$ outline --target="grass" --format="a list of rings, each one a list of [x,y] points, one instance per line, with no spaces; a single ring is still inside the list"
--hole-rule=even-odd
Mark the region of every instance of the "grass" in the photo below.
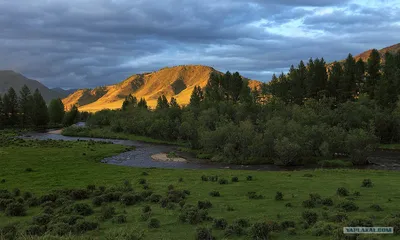
[[[379,149],[388,150],[400,150],[400,145],[399,143],[396,143],[392,144],[381,144],[379,145]]]
[[[333,159],[335,160],[322,160],[318,162],[318,164],[320,167],[335,168],[345,168],[352,167],[353,165],[351,161],[347,160]]]
[[[185,146],[185,143],[179,142],[167,141],[150,138],[150,137],[134,135],[135,134],[119,133],[113,132],[110,128],[106,127],[101,128],[97,128],[81,127],[72,126],[62,129],[62,135],[68,136],[83,137],[102,138],[115,139],[128,140],[145,142],[159,144],[177,145],[181,146]]]
[[[143,191],[138,179],[145,179],[153,192],[165,196],[170,185],[179,190],[188,189],[190,193],[185,202],[197,206],[197,202],[209,200],[213,205],[208,211],[209,215],[215,218],[225,218],[229,224],[240,218],[248,219],[252,223],[263,221],[295,221],[297,235],[291,236],[287,230],[272,234],[275,239],[331,239],[330,236],[312,236],[310,229],[302,229],[300,224],[303,211],[302,202],[309,198],[310,193],[318,194],[323,198],[332,198],[335,206],[329,207],[325,211],[321,205],[313,209],[322,221],[324,214],[334,215],[339,210],[335,207],[347,198],[336,195],[336,190],[341,187],[348,189],[354,201],[360,209],[354,212],[348,212],[349,219],[372,217],[375,226],[384,226],[385,219],[394,213],[399,213],[398,202],[400,198],[400,191],[393,191],[399,187],[400,177],[398,172],[390,171],[353,170],[344,169],[284,172],[269,172],[220,169],[200,170],[154,169],[131,168],[98,163],[103,158],[125,151],[125,146],[90,142],[17,141],[0,146],[0,179],[6,179],[6,183],[0,183],[0,189],[7,189],[11,191],[15,188],[19,188],[21,192],[30,191],[37,195],[48,193],[52,190],[70,188],[84,188],[88,185],[121,186],[125,180],[131,183],[136,192]],[[137,233],[143,234],[145,239],[194,239],[196,226],[178,221],[179,206],[174,209],[161,208],[160,204],[142,203],[126,207],[119,203],[110,203],[115,207],[117,215],[123,214],[127,216],[127,223],[116,224],[109,220],[100,223],[100,229],[84,234],[81,238],[73,237],[68,239],[83,239],[88,236],[97,239],[104,239],[104,236],[118,236],[137,228]],[[10,223],[21,222],[21,229],[31,222],[32,216],[39,214],[41,208],[29,208],[27,217],[7,217],[0,210],[0,226]],[[151,217],[160,220],[160,228],[148,229],[148,221],[141,221],[142,208],[150,204],[152,211]],[[240,181],[221,185],[217,182],[200,180],[202,175],[230,179],[235,175]],[[86,218],[97,222],[102,207],[93,207],[95,214]],[[371,179],[374,184],[372,188],[362,188],[361,184],[365,178]],[[254,192],[265,197],[261,199],[248,199],[248,192]],[[213,229],[213,235],[219,239],[224,239],[224,231]],[[277,190],[283,193],[283,201],[276,201],[275,197]],[[378,204],[385,211],[375,211],[369,207],[373,204]],[[209,197],[211,191],[221,192],[221,197]],[[197,225],[211,227],[212,221]],[[358,197],[352,196],[354,191],[359,191],[362,195]],[[390,234],[383,239],[399,239]],[[230,237],[227,239],[243,239],[243,237]],[[252,176],[252,181],[246,181],[247,176]],[[32,168],[32,172],[24,171],[28,168]],[[91,200],[82,200],[85,202],[91,204]],[[310,174],[314,177],[304,177]],[[289,202],[292,207],[286,207]],[[178,181],[182,177],[185,181]],[[235,210],[228,211],[228,207]],[[343,227],[344,223],[337,227]],[[142,173],[147,171],[148,175]]]

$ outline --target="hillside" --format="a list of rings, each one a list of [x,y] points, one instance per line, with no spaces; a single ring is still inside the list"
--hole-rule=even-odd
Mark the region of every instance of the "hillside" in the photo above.
[[[379,50],[380,56],[381,54],[381,59],[384,59],[385,52],[396,53],[399,51],[400,51],[400,43],[397,44],[393,45]],[[372,49],[370,49],[360,54],[355,56],[354,58],[357,60],[361,58],[365,63],[367,61],[369,57],[371,52],[372,52]]]
[[[13,71],[9,70],[0,70],[0,94],[7,92],[10,87],[13,87],[18,94],[23,85],[27,85],[33,94],[34,90],[38,88],[46,102],[48,102],[53,99],[58,98],[63,98],[68,94],[58,92],[50,89],[45,86],[41,83],[35,80],[29,79],[22,75]]]
[[[74,104],[78,104],[81,111],[88,111],[92,112],[104,109],[116,109],[120,108],[125,97],[132,94],[139,98],[145,98],[149,106],[153,108],[156,106],[158,97],[164,95],[169,99],[174,96],[179,104],[184,105],[189,103],[191,94],[195,86],[205,87],[210,77],[211,73],[221,73],[210,67],[198,65],[185,65],[160,69],[159,71],[150,73],[136,74],[129,77],[120,83],[113,85],[106,86],[93,89],[81,89],[68,96],[67,98],[63,99],[64,105],[68,107]],[[259,86],[261,82],[250,80],[248,85],[253,88]]]

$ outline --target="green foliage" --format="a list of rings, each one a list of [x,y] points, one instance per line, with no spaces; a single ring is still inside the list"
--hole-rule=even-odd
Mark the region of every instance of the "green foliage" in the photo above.
[[[196,228],[196,234],[195,239],[198,240],[212,240],[216,239],[212,236],[212,230],[204,227],[200,227]]]
[[[65,113],[65,108],[63,102],[62,103],[61,99],[53,99],[50,103],[48,108],[49,114],[49,118],[51,123],[57,124],[61,124],[63,121]]]
[[[160,221],[158,219],[154,218],[150,219],[150,220],[148,224],[148,227],[151,228],[159,228],[160,226]]]
[[[6,216],[25,216],[26,214],[26,209],[24,205],[20,203],[9,203],[5,209],[5,212]]]
[[[345,201],[347,202],[343,202],[337,205],[337,207],[341,209],[346,212],[348,212],[357,211],[359,208],[354,202],[350,201]]]
[[[370,188],[373,187],[373,183],[372,183],[371,179],[364,179],[361,186],[362,187]]]
[[[310,211],[307,210],[302,213],[302,217],[307,224],[312,225],[316,223],[318,219],[318,214],[316,212]]]
[[[342,187],[341,187],[337,189],[336,194],[339,196],[343,196],[341,197],[348,196],[349,196],[349,192],[346,188]]]
[[[270,231],[269,227],[268,226],[265,222],[261,222],[257,223],[254,223],[251,227],[250,231],[252,239],[258,240],[262,240],[269,239]]]
[[[33,95],[33,101],[32,118],[33,124],[38,127],[41,126],[45,126],[48,124],[49,120],[49,114],[46,103],[43,98],[38,89],[36,89]]]
[[[220,219],[214,219],[213,222],[213,228],[223,230],[227,227],[228,224],[226,220],[222,218],[218,218]]]
[[[283,199],[283,193],[278,191],[277,193],[276,191],[275,200],[280,201],[284,200]]]

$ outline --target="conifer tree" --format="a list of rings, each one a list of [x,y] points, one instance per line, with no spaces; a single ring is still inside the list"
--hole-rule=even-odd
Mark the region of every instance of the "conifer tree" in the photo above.
[[[380,79],[381,75],[380,71],[381,69],[381,59],[378,50],[374,49],[373,49],[368,59],[367,66],[366,75],[365,92],[367,92],[370,98],[373,99],[375,98],[375,93],[377,90],[377,85]]]
[[[383,66],[381,79],[380,80],[377,85],[378,90],[376,94],[376,98],[379,104],[383,107],[394,107],[394,105],[397,101],[398,98],[396,89],[397,87],[395,82],[396,76],[396,70],[395,59],[393,55],[388,52],[385,55],[385,62]]]
[[[195,86],[195,87],[192,93],[190,100],[190,106],[193,107],[199,107],[200,105],[200,103],[203,99],[203,92],[200,87],[201,86]]]
[[[48,109],[46,103],[38,89],[36,89],[33,95],[32,118],[33,124],[38,127],[41,126],[45,126],[48,124],[49,120],[49,116]]]
[[[343,81],[343,69],[341,64],[337,62],[334,62],[329,72],[329,76],[328,87],[329,96],[338,99],[340,99],[345,98],[339,95],[342,91],[340,88],[340,85]]]
[[[65,108],[63,103],[61,99],[57,98],[59,99],[53,99],[50,103],[48,108],[49,110],[49,118],[51,123],[60,124],[61,124],[64,118],[65,112]]]
[[[6,125],[12,126],[16,126],[14,125],[18,124],[18,98],[16,93],[14,89],[12,87],[8,90],[7,94],[4,94],[3,101],[4,106],[4,110],[6,117]]]
[[[160,96],[158,97],[156,109],[165,109],[169,108],[169,104],[167,99],[166,99],[165,95]]]
[[[140,108],[147,109],[148,109],[147,100],[146,102],[145,98],[141,98],[140,101],[139,101],[137,106]]]
[[[19,114],[20,118],[21,126],[24,127],[31,124],[32,118],[32,114],[33,100],[30,89],[25,85],[24,85],[20,91],[19,102]]]
[[[359,93],[361,92],[365,84],[365,65],[364,61],[360,58],[356,63],[356,80],[357,90],[355,90]]]
[[[65,113],[63,123],[65,126],[69,126],[72,125],[77,122],[77,121],[79,117],[79,111],[77,105],[73,105],[68,112]]]
[[[128,106],[135,107],[137,106],[138,102],[137,103],[137,98],[131,94],[129,94],[125,99],[123,103],[122,108],[123,111],[127,110]]]
[[[349,54],[345,61],[344,66],[343,80],[339,86],[340,86],[341,93],[340,94],[341,98],[341,102],[345,102],[345,101],[353,99],[356,94],[357,85],[356,84],[356,63],[352,55],[350,54]]]
[[[2,96],[0,94],[0,129],[3,129],[5,126],[5,118],[4,105]]]
[[[173,108],[180,108],[179,103],[178,105],[177,100],[173,97],[171,97],[170,102],[170,107]]]

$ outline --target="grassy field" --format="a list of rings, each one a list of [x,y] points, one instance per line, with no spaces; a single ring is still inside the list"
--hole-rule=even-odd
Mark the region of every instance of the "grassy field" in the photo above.
[[[167,208],[163,208],[160,203],[154,203],[143,200],[131,206],[125,206],[119,201],[105,203],[101,206],[93,206],[92,202],[96,195],[124,191],[128,194],[139,195],[145,191],[143,186],[148,186],[153,195],[167,196],[170,184],[177,190],[189,190],[191,195],[186,195],[184,201],[186,205],[190,204],[197,206],[199,201],[209,200],[213,205],[208,210],[208,215],[213,218],[224,218],[230,226],[233,221],[242,218],[247,219],[251,224],[259,222],[269,222],[269,227],[287,221],[293,221],[296,227],[290,230],[278,229],[271,233],[271,239],[332,239],[332,233],[355,220],[371,221],[374,226],[387,226],[389,222],[397,221],[397,228],[400,224],[400,211],[399,207],[400,195],[400,177],[399,172],[351,170],[326,170],[283,172],[242,171],[234,170],[179,170],[131,168],[102,164],[99,160],[126,150],[123,146],[90,142],[22,141],[2,142],[0,149],[0,188],[12,192],[17,188],[21,190],[21,196],[26,190],[39,197],[54,190],[67,189],[86,189],[88,185],[95,185],[96,189],[83,200],[70,202],[72,204],[87,203],[95,212],[85,217],[86,220],[99,223],[98,229],[81,234],[81,239],[138,239],[139,235],[144,239],[195,239],[196,228],[202,225],[212,229],[212,234],[218,239],[250,239],[250,228],[243,228],[249,234],[225,236],[225,231],[212,228],[213,221],[205,221],[195,225],[181,222],[178,217],[181,213],[179,204],[170,202]],[[13,223],[18,223],[18,234],[24,233],[27,228],[32,225],[33,217],[48,209],[39,206],[28,208],[26,217],[10,217],[0,210],[0,228]],[[112,219],[104,220],[100,217],[104,212],[104,205],[114,207],[116,211],[115,215],[125,215],[127,222],[122,224],[113,223]],[[303,201],[311,199],[309,194],[318,194],[323,198],[331,198],[334,206],[323,206],[318,199],[312,202],[317,205],[310,209],[303,207]],[[141,220],[142,209],[146,204],[151,207],[151,217],[160,220],[160,228],[148,228],[149,220]],[[318,222],[305,228],[302,213],[307,210],[318,213]],[[350,201],[359,206],[357,211],[346,212],[338,207],[340,203]],[[51,224],[61,216],[63,207],[52,206],[54,211]],[[332,218],[339,213],[348,215],[348,220],[334,223]],[[211,176],[217,176],[227,180],[227,184],[222,184],[218,181],[202,181]],[[349,192],[349,196],[337,196],[337,188],[345,187]],[[371,179],[373,187],[361,187],[363,179]],[[218,191],[221,197],[213,197],[208,194],[213,191]],[[278,191],[283,193],[283,200],[275,200]],[[378,238],[399,239],[397,234]],[[376,206],[371,209],[372,204],[380,205],[382,212]],[[101,192],[99,186],[105,186],[106,190]],[[238,182],[231,181],[233,177],[238,177]],[[78,239],[74,234],[70,239]],[[131,184],[134,190],[128,189]],[[391,216],[397,213],[397,218]],[[252,180],[247,180],[250,175]]]

